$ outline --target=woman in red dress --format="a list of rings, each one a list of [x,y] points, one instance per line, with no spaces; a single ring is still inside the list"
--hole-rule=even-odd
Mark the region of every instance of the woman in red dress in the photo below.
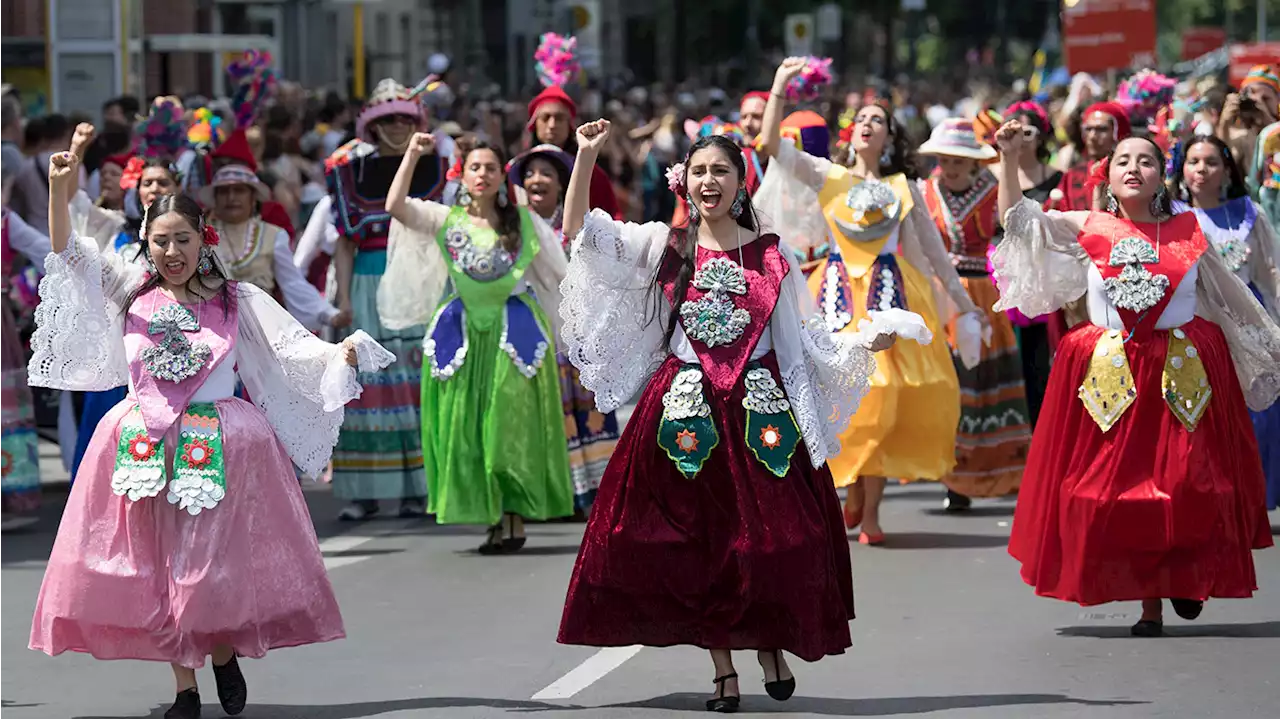
[[[1022,577],[1040,595],[1091,605],[1114,601],[1142,601],[1142,617],[1131,629],[1135,637],[1163,634],[1162,599],[1169,598],[1178,616],[1194,620],[1208,597],[1248,598],[1257,587],[1251,550],[1272,545],[1263,499],[1263,474],[1247,407],[1265,408],[1280,395],[1280,331],[1246,287],[1209,247],[1193,215],[1173,215],[1163,182],[1164,154],[1147,138],[1123,139],[1093,175],[1103,211],[1047,213],[1036,202],[1021,199],[1014,160],[1024,139],[1020,122],[1010,121],[997,134],[1002,153],[1000,203],[1007,235],[992,258],[1002,294],[997,310],[1017,308],[1029,316],[1044,314],[1084,295],[1090,319],[1064,336],[1051,372],[1040,423],[1036,427],[1014,521],[1009,552],[1022,563]]]

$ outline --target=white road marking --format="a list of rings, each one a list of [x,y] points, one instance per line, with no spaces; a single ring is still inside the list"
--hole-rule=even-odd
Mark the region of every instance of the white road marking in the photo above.
[[[319,543],[319,547],[322,553],[338,553],[350,551],[376,538],[377,537],[348,534],[344,534],[331,537]],[[353,564],[371,558],[367,556],[326,556],[323,561],[326,569],[331,570],[336,568]]]
[[[639,644],[625,647],[611,647],[603,648],[562,677],[534,695],[531,700],[569,699],[627,661],[643,648]]]

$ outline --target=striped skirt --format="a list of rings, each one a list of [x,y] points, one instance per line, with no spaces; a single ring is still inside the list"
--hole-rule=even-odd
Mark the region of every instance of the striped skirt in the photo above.
[[[961,277],[974,303],[986,313],[992,327],[991,345],[982,347],[979,365],[967,370],[955,352],[953,357],[960,385],[961,414],[956,434],[956,467],[942,480],[949,489],[969,497],[996,497],[1016,493],[1020,484],[1031,440],[1030,418],[1020,356],[1012,323],[1005,313],[990,310],[1000,295],[988,275]],[[947,327],[949,344],[956,346],[955,321]]]
[[[339,333],[339,340],[359,329],[365,331],[385,348],[396,355],[396,362],[378,372],[358,374],[358,378],[363,387],[362,396],[346,405],[344,422],[333,456],[333,486],[335,497],[348,500],[368,500],[421,498],[427,495],[420,434],[420,403],[423,326],[394,332],[382,326],[376,306],[377,288],[385,271],[386,251],[359,251],[355,260],[351,291],[353,324]]]
[[[573,483],[576,509],[588,510],[593,502],[602,477],[619,439],[619,427],[615,413],[603,414],[596,409],[594,395],[581,385],[578,371],[561,354],[558,358],[563,407],[568,445],[571,476]]]
[[[0,399],[2,422],[0,430],[0,487],[4,513],[29,514],[39,506],[41,488],[38,457],[38,438],[35,427],[34,403],[27,379],[25,357],[7,301],[3,300],[0,305],[3,316],[0,338],[2,345],[2,395]]]

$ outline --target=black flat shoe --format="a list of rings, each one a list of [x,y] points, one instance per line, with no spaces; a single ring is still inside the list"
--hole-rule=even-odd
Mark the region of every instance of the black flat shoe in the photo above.
[[[1163,636],[1163,623],[1159,620],[1140,620],[1131,627],[1131,635],[1137,637],[1143,637],[1150,638]]]
[[[972,505],[972,499],[948,489],[945,496],[943,506],[944,511],[951,513],[957,513],[964,512],[970,509]]]
[[[776,679],[773,681],[765,681],[764,686],[767,693],[770,697],[778,701],[784,701],[790,698],[794,693],[796,686],[796,681],[794,675],[790,678],[786,679]],[[775,675],[780,677],[781,662],[780,657],[781,652],[778,650],[773,651],[775,666]]]
[[[247,685],[234,654],[230,661],[221,666],[213,665],[213,669],[219,701],[225,713],[229,715],[238,715],[244,710],[247,699]]]
[[[722,696],[725,689],[724,684],[729,680],[738,678],[737,673],[731,673],[714,679],[713,682],[717,687],[717,696],[706,701],[706,706],[708,711],[720,713],[735,713],[739,710],[740,696]]]
[[[1170,601],[1173,608],[1178,616],[1186,620],[1194,620],[1198,618],[1203,610],[1204,602],[1199,600],[1177,599],[1171,599]]]
[[[199,719],[201,715],[201,702],[197,688],[191,688],[177,694],[174,704],[163,715],[163,719]]]

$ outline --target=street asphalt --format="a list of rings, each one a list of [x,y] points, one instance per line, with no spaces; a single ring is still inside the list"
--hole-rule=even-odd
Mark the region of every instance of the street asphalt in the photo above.
[[[1166,638],[1134,639],[1127,634],[1138,613],[1137,603],[1085,608],[1033,596],[1005,551],[1013,501],[982,501],[966,516],[943,515],[938,485],[891,486],[883,508],[888,546],[874,549],[852,543],[857,619],[851,625],[855,644],[848,653],[813,664],[790,659],[799,683],[795,698],[781,704],[765,696],[754,652],[735,656],[744,694],[742,712],[797,716],[933,716],[959,719],[1053,717],[1217,717],[1273,719],[1280,715],[1280,548],[1256,552],[1260,590],[1252,601],[1210,601],[1198,622],[1183,622],[1166,607]],[[568,579],[582,533],[581,524],[531,524],[527,549],[515,556],[481,557],[472,550],[483,540],[480,529],[438,526],[427,520],[382,519],[354,526],[335,520],[339,505],[324,485],[307,487],[307,497],[346,624],[346,640],[274,652],[263,660],[242,662],[249,686],[248,719],[406,719],[410,717],[701,717],[714,672],[706,653],[693,648],[598,649],[557,645],[555,638]],[[173,699],[172,674],[164,664],[100,660],[68,653],[54,659],[26,648],[34,603],[67,491],[52,486],[37,525],[2,535],[2,690],[4,719],[160,717]],[[221,717],[209,668],[200,671],[206,717]],[[1271,513],[1273,532],[1280,530],[1280,512]]]

